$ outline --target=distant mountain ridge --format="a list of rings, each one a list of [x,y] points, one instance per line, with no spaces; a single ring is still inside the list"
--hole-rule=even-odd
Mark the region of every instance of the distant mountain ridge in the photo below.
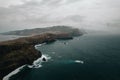
[[[12,31],[3,33],[1,34],[8,35],[16,35],[25,36],[29,36],[38,35],[44,33],[49,33],[47,32],[52,33],[68,33],[72,35],[73,36],[78,36],[83,33],[81,32],[83,31],[78,30],[80,29],[69,27],[71,26],[54,26],[52,27],[40,28],[28,29],[20,30]]]

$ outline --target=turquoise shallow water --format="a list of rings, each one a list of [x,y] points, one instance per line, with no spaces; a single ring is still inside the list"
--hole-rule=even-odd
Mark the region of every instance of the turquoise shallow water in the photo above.
[[[10,79],[11,80],[120,80],[120,35],[118,34],[85,34],[85,35],[78,37],[76,37],[72,40],[64,40],[53,42],[55,43],[48,44],[38,47],[38,51],[39,50],[44,54],[48,55],[52,58],[46,62],[42,63],[42,67],[40,68],[24,69],[18,74],[17,74]]]

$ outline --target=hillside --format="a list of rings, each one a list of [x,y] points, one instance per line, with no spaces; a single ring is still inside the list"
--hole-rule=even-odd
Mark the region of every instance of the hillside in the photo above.
[[[69,35],[77,36],[83,33],[81,32],[83,31],[78,30],[80,29],[69,27],[71,26],[52,26],[54,27],[41,28],[27,29],[22,30],[12,31],[3,33],[1,34],[8,35],[14,35],[27,36],[32,36],[30,35],[34,36],[32,35],[37,35],[48,32],[53,33],[61,33],[65,32],[71,34]]]
[[[31,36],[27,37],[17,38],[19,39],[12,40],[1,42],[0,43],[0,80],[6,75],[15,69],[25,64],[32,64],[32,62],[40,57],[41,57],[42,53],[39,51],[35,50],[34,46],[37,44],[46,43],[50,43],[56,41],[58,39],[71,39],[75,36],[79,36],[83,34],[77,29],[74,29],[66,27],[67,28],[66,30],[68,31],[63,30],[63,26],[61,29],[60,27],[59,29],[59,33],[58,30],[53,30],[55,31],[51,32],[47,30],[48,32],[44,33],[46,32],[41,33],[38,35]],[[36,32],[33,31],[32,34],[30,33],[28,34],[26,32],[26,35],[31,35],[34,33]],[[52,27],[53,29],[57,29],[57,27]],[[20,32],[25,32],[25,30],[24,30]],[[60,28],[61,30],[61,31],[60,33]],[[32,31],[32,30],[28,30],[31,31]],[[66,32],[63,32],[64,31]],[[37,32],[36,33],[37,35]]]

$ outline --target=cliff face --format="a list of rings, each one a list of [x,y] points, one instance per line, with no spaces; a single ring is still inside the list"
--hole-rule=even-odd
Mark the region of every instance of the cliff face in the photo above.
[[[3,48],[5,51],[5,53],[2,53],[0,56],[0,78],[2,78],[9,73],[15,69],[23,65],[28,64],[32,64],[33,61],[40,57],[41,57],[41,52],[39,52],[36,50],[35,50],[33,45],[29,45],[31,46],[25,46],[21,47],[21,48],[16,46],[15,48],[10,46],[9,48],[7,45],[5,49]]]
[[[2,42],[0,42],[0,79],[1,79],[6,75],[15,69],[25,64],[32,64],[34,60],[35,60],[40,57],[41,57],[42,53],[36,50],[35,51],[34,45],[44,43],[44,42],[48,43],[56,41],[56,39],[71,39],[73,38],[70,34],[66,33],[45,33],[43,34],[29,37],[25,37],[13,40]]]

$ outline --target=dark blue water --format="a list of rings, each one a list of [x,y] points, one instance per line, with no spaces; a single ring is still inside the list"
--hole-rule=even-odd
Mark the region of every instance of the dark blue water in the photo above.
[[[23,73],[13,77],[11,80],[120,80],[120,35],[118,34],[85,34],[85,35],[78,37],[77,37],[72,40],[65,40],[57,41],[53,43],[42,46],[38,48],[43,54],[46,54],[50,56],[52,58],[46,62],[42,63],[42,67],[41,68],[25,69],[24,68]],[[76,60],[83,61],[84,63],[75,62]]]

